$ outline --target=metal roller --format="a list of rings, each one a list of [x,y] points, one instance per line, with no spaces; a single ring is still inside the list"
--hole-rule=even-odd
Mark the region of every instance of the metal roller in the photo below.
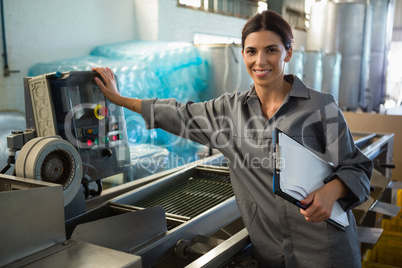
[[[74,198],[80,188],[82,177],[82,163],[78,152],[73,145],[57,136],[52,136],[48,137],[44,137],[34,138],[24,145],[18,155],[15,166],[16,174],[19,177],[49,182],[63,185],[64,206],[68,205]]]

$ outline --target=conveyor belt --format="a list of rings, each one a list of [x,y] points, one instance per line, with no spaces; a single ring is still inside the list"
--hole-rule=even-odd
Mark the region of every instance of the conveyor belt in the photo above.
[[[143,208],[147,208],[155,206],[161,206],[165,209],[166,213],[169,213],[185,217],[192,218],[202,213],[220,203],[230,198],[234,195],[231,187],[229,175],[225,175],[208,172],[202,172],[189,178],[185,181],[169,189],[165,189],[156,195],[150,196],[132,205]]]

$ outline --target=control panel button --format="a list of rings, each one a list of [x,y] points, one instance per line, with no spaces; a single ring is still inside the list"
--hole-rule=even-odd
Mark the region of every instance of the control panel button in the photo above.
[[[111,157],[112,155],[113,154],[111,149],[103,149],[101,153],[102,156],[105,157]]]
[[[91,140],[87,140],[87,143],[88,147],[92,147],[93,143],[93,141]]]
[[[108,115],[108,109],[104,106],[99,109],[99,114],[105,117]]]
[[[109,143],[109,138],[106,136],[101,138],[101,142],[105,144]]]
[[[102,105],[98,104],[99,105],[96,105],[94,109],[94,113],[95,117],[99,120],[103,120],[105,117],[106,115],[107,117],[108,112],[107,108]]]

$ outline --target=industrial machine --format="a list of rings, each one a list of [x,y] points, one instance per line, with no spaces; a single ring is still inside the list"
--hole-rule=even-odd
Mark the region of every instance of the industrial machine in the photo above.
[[[0,203],[4,205],[2,212],[6,220],[0,221],[0,266],[11,267],[52,267],[61,262],[74,267],[85,264],[100,267],[226,267],[257,267],[258,263],[249,256],[250,241],[239,212],[231,186],[229,170],[222,155],[215,155],[163,174],[155,175],[102,192],[101,180],[105,177],[130,171],[132,166],[122,108],[108,102],[93,81],[97,74],[92,72],[69,72],[48,74],[25,79],[27,131],[12,133],[8,138],[8,146],[12,155],[19,151],[15,165],[15,176],[0,174]],[[361,150],[375,162],[382,193],[389,186],[391,179],[393,135],[372,133],[354,135]],[[382,195],[376,195],[374,202],[354,213],[359,222],[367,222],[367,216]],[[92,198],[84,199],[91,194],[90,183],[95,183],[98,188],[92,191]],[[377,186],[373,185],[373,193],[377,193]]]
[[[362,242],[361,247],[362,253],[367,249],[372,248],[382,234],[382,219],[396,216],[401,208],[394,204],[393,197],[397,192],[393,190],[392,169],[396,167],[393,163],[393,150],[394,134],[354,132],[353,134],[356,146],[368,157],[373,160],[374,168],[372,176],[370,180],[370,195],[367,201],[354,209],[353,211],[358,227],[359,240]]]
[[[15,162],[15,174],[19,177],[27,178],[62,184],[64,192],[64,203],[67,218],[71,218],[85,212],[85,200],[90,196],[99,196],[102,191],[101,179],[112,175],[129,171],[131,162],[125,121],[122,107],[118,107],[107,100],[94,82],[95,77],[101,78],[97,73],[88,71],[80,72],[52,73],[24,79],[24,87],[26,110],[26,131],[14,132],[6,138],[11,153],[20,150],[19,156]]]
[[[83,180],[84,184],[95,181],[99,182],[102,178],[129,170],[130,158],[125,120],[122,107],[117,106],[109,102],[102,93],[100,89],[94,82],[95,77],[102,78],[95,72],[88,71],[84,72],[53,73],[25,79],[26,116],[28,129],[35,129],[38,137],[44,137],[58,135],[65,140],[69,141],[77,150],[82,161]],[[98,195],[101,191],[100,182],[99,184]]]

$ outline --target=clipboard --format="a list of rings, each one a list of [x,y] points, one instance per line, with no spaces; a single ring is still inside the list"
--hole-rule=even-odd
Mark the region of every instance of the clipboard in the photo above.
[[[305,210],[308,206],[303,205],[300,201],[304,199],[307,195],[324,185],[324,179],[331,175],[334,171],[334,167],[307,148],[277,128],[274,129],[273,136],[273,167],[274,171],[273,182],[273,189],[275,194]],[[341,207],[337,200],[333,208],[330,218],[324,221],[344,231],[349,224],[347,213]]]

